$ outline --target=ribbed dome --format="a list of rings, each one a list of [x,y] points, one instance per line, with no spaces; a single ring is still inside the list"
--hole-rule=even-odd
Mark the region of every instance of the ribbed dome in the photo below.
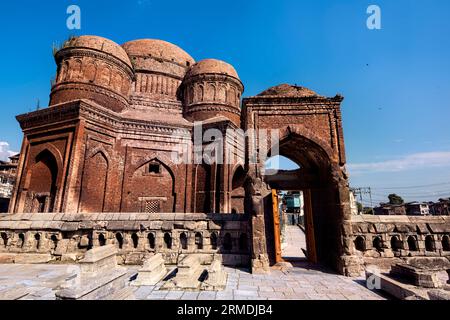
[[[200,74],[223,74],[231,76],[235,78],[240,79],[234,67],[231,65],[223,61],[214,59],[206,59],[197,63],[191,67],[187,74],[188,77]]]
[[[122,45],[124,49],[130,57],[152,57],[158,59],[162,59],[169,62],[174,62],[183,66],[189,66],[195,63],[194,59],[187,53],[183,50],[177,46],[171,43],[162,40],[152,39],[141,39],[128,42]]]
[[[304,87],[286,84],[282,84],[269,88],[256,96],[264,96],[269,97],[273,96],[280,97],[321,97],[317,93],[309,89]]]
[[[85,35],[81,36],[72,38],[64,43],[63,49],[68,48],[84,48],[91,49],[102,52],[107,53],[117,58],[125,63],[131,67],[131,62],[126,52],[121,46],[114,42],[108,39],[102,37],[96,36]]]

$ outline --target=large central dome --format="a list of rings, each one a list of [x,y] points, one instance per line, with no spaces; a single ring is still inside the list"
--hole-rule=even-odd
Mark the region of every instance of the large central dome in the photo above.
[[[136,79],[132,97],[132,104],[147,104],[151,101],[177,101],[177,92],[180,85],[188,70],[195,62],[193,58],[187,53],[176,45],[165,41],[153,39],[142,39],[128,42],[122,45],[123,48],[129,56],[136,74]]]
[[[189,67],[195,63],[194,59],[187,53],[179,47],[171,43],[162,40],[152,39],[141,39],[128,42],[122,45],[122,46],[129,56],[133,63],[136,71],[152,71],[170,74],[182,78]]]

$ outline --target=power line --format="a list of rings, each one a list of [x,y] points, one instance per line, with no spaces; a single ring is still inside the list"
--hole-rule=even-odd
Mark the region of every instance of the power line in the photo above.
[[[399,187],[401,186],[395,187],[372,187],[372,189],[377,190],[387,190],[406,189],[412,189],[430,187],[437,186],[450,185],[450,182],[443,182],[445,183],[440,183],[424,185],[411,186],[407,186]]]

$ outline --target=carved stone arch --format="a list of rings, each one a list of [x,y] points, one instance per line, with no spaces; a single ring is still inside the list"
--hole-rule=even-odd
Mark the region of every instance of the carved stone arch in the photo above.
[[[110,168],[110,156],[103,146],[99,146],[92,149],[86,154],[81,187],[80,204],[80,211],[85,213],[98,212],[103,212],[105,208],[108,185],[108,180]]]
[[[88,60],[85,67],[83,68],[84,72],[84,80],[88,82],[93,83],[96,81],[97,75],[98,65],[95,60],[89,59]]]
[[[176,184],[177,168],[170,160],[167,156],[155,152],[151,152],[131,165],[128,170],[128,178],[125,182],[122,203],[123,212],[141,212],[154,213],[175,212],[179,210],[181,203],[177,202],[178,196],[184,186],[181,184]],[[157,164],[156,171],[153,167]],[[154,185],[158,185],[157,189]]]
[[[216,84],[211,82],[208,82],[206,86],[207,89],[205,91],[205,99],[203,100],[210,101],[215,101],[216,97]]]
[[[85,159],[87,160],[94,157],[95,156],[99,153],[101,153],[104,157],[109,167],[109,165],[111,162],[111,157],[109,153],[105,148],[104,146],[100,145],[101,146],[97,146],[87,152]]]
[[[104,86],[109,86],[109,85],[111,82],[112,69],[111,68],[108,64],[104,63],[102,64],[100,64],[99,74],[97,82],[101,85]]]
[[[162,154],[157,154],[159,153],[152,152],[139,161],[137,163],[132,169],[133,173],[144,166],[152,161],[156,160],[160,162],[169,172],[173,178],[174,180],[177,173],[177,169],[176,165],[172,162],[170,158]]]
[[[60,71],[59,73],[58,82],[64,82],[67,78],[69,70],[69,65],[68,61],[64,61],[61,65]]]
[[[63,167],[63,160],[62,156],[60,152],[53,144],[49,143],[46,143],[41,146],[41,152],[40,150],[34,159],[33,167],[36,163],[36,159],[45,152],[49,152],[54,158],[56,162],[57,167],[57,171],[59,174],[59,172]],[[28,170],[25,182],[24,189],[28,189],[32,172],[32,170]],[[58,178],[56,182],[56,187],[60,187],[60,182]]]
[[[216,94],[215,99],[216,101],[221,102],[226,102],[226,86],[223,84],[219,83],[217,86]]]
[[[280,132],[279,137],[280,142],[289,138],[289,137],[296,136],[303,137],[306,139],[311,141],[323,150],[331,161],[335,158],[333,156],[334,152],[328,145],[326,141],[318,136],[317,134],[300,124],[296,125],[291,125],[280,128],[279,131]]]
[[[37,153],[27,173],[24,185],[24,190],[27,190],[27,194],[25,202],[25,210],[29,212],[53,212],[55,208],[56,199],[60,184],[61,178],[62,160],[60,159],[60,155],[56,148],[50,144],[42,145],[40,152]]]
[[[202,102],[204,99],[204,86],[203,84],[199,84],[198,87],[199,87],[199,91],[198,100],[197,102]]]

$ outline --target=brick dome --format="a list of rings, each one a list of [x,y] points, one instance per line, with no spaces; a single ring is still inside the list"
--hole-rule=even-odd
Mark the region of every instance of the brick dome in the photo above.
[[[239,127],[241,114],[240,105],[241,98],[244,88],[234,67],[227,63],[219,60],[211,59],[206,59],[197,63],[190,68],[183,82],[184,110],[184,114],[185,118],[191,121],[203,121],[218,117],[226,117]]]
[[[50,106],[55,105],[65,102],[83,99],[88,99],[105,106],[116,112],[122,112],[129,104],[129,95],[134,73],[130,59],[124,49],[113,41],[97,36],[80,36],[72,38],[65,42],[63,46],[59,51],[55,53],[55,60],[58,66],[57,75],[53,84],[50,99]]]
[[[194,59],[187,53],[176,45],[162,40],[152,39],[141,39],[131,41],[124,44],[122,46],[129,56],[132,62],[136,75],[131,100],[132,105],[137,104],[147,106],[152,106],[154,101],[160,101],[178,102],[178,89],[189,67],[195,63]]]
[[[142,69],[149,71],[155,71],[172,73],[171,67],[167,65],[167,69],[164,69],[164,65],[171,64],[177,65],[186,69],[195,63],[195,60],[181,48],[169,42],[156,39],[141,39],[131,41],[124,44],[122,46],[132,60],[134,65],[137,70]],[[145,62],[149,60],[156,60],[161,65],[154,70],[153,70],[151,64]],[[143,57],[143,60],[138,59]]]
[[[193,76],[201,74],[222,74],[231,76],[235,78],[240,79],[234,67],[231,65],[223,61],[214,59],[206,59],[199,62],[192,66],[188,72],[187,77]]]
[[[90,49],[103,52],[108,54],[117,58],[131,67],[131,62],[127,54],[123,48],[118,44],[108,39],[102,37],[96,36],[85,35],[83,36],[75,37],[70,39],[64,44],[63,48],[83,48]]]
[[[310,97],[321,97],[317,93],[305,87],[298,86],[294,85],[285,84],[281,84],[270,88],[257,95],[257,96],[272,97],[295,97],[299,98]]]

